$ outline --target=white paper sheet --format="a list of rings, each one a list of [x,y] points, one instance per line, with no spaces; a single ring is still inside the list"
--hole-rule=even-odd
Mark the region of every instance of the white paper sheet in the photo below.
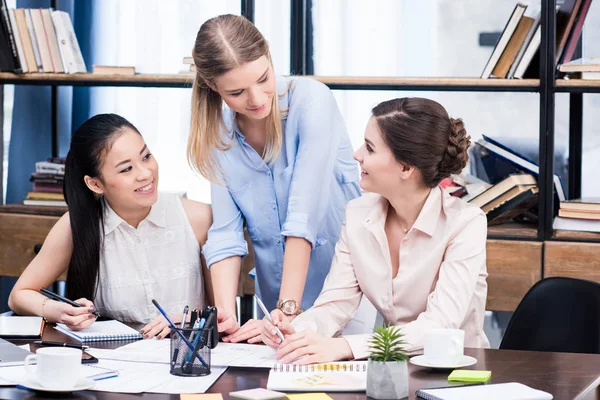
[[[222,366],[266,368],[271,368],[278,362],[275,358],[276,351],[264,345],[220,343],[215,348],[211,350],[211,366]],[[167,340],[161,340],[152,339],[135,342],[116,349],[101,349],[91,348],[86,351],[100,359],[152,363],[169,364],[170,356],[170,342]]]

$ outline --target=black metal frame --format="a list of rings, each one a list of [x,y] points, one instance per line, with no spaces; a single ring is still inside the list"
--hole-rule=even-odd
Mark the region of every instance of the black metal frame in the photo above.
[[[581,198],[582,172],[582,157],[583,125],[583,93],[571,93],[569,96],[569,154],[568,165],[569,199]],[[575,59],[582,57],[582,38],[580,38],[575,49],[573,57]]]

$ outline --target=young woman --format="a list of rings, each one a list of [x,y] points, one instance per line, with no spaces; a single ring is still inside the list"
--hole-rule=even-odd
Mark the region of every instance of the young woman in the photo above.
[[[251,321],[240,329],[235,316],[235,300],[241,260],[248,252],[243,232],[245,226],[252,241],[255,257],[256,291],[270,310],[280,308],[291,321],[303,308],[310,307],[318,295],[329,270],[347,202],[360,195],[357,164],[352,158],[353,152],[342,117],[331,91],[315,80],[275,77],[267,42],[258,30],[245,18],[232,15],[222,15],[209,20],[201,26],[196,39],[193,56],[197,72],[193,88],[191,129],[188,150],[189,161],[202,175],[212,181],[213,222],[203,253],[211,270],[216,305],[219,309],[219,330],[226,333],[225,340],[259,342],[263,320]],[[229,108],[222,109],[224,101]]]
[[[150,301],[154,298],[176,321],[180,321],[184,306],[201,309],[205,302],[204,280],[210,282],[201,265],[201,248],[212,220],[210,206],[167,194],[157,193],[158,165],[137,129],[125,119],[115,114],[101,114],[93,117],[80,126],[72,138],[65,169],[65,196],[69,210],[50,231],[39,253],[21,275],[10,295],[8,306],[17,313],[24,315],[39,315],[51,322],[63,322],[75,331],[87,327],[95,321],[94,310],[102,315],[126,322],[146,323],[141,332],[147,337],[163,338],[169,331],[168,325]],[[67,270],[67,296],[83,306],[79,308],[47,298],[38,291],[54,282]]]
[[[465,347],[488,347],[489,343],[483,331],[483,323],[487,290],[486,251],[487,219],[480,209],[448,194],[438,185],[442,179],[461,172],[467,161],[467,152],[470,142],[462,121],[450,118],[444,108],[434,101],[420,98],[402,98],[384,102],[376,106],[366,129],[364,144],[354,155],[361,167],[361,188],[371,193],[349,203],[344,224],[332,266],[322,291],[314,306],[290,323],[273,313],[273,321],[286,337],[283,343],[278,339],[272,324],[265,320],[262,338],[265,343],[277,349],[277,356],[284,362],[296,361],[301,364],[367,357],[370,334],[336,337],[352,317],[363,295],[369,299],[388,323],[401,326],[410,353],[422,349],[424,332],[432,328],[459,328],[465,330]]]

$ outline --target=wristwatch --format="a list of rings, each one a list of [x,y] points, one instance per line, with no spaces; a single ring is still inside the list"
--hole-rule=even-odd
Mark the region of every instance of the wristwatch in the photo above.
[[[292,316],[298,315],[303,312],[299,305],[295,300],[291,299],[282,299],[284,300],[279,300],[277,304],[277,308],[281,310],[285,315]]]

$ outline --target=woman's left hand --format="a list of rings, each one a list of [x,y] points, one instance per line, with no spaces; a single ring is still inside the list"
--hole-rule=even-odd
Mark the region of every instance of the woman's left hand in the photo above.
[[[299,365],[336,361],[340,360],[353,358],[353,353],[347,341],[343,338],[329,338],[309,330],[307,330],[287,336],[277,349],[276,358],[284,363],[293,363]]]
[[[165,338],[170,332],[170,326],[165,318],[161,314],[153,320],[138,331],[144,335],[144,339],[148,339],[156,337],[158,340]],[[169,317],[173,322],[177,321],[181,319],[181,315],[174,317]]]
[[[244,325],[231,335],[224,336],[223,339],[224,342],[238,343],[239,342],[246,341],[251,344],[258,343],[262,341],[261,337],[261,333],[263,329],[263,321],[261,320],[249,319]]]

